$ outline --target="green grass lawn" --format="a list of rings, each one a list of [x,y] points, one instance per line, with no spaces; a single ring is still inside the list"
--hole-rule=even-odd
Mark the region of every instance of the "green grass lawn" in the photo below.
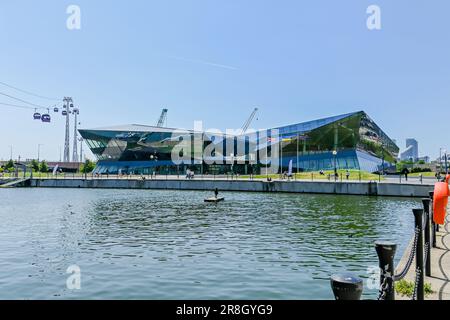
[[[434,172],[424,172],[420,173],[413,173],[409,174],[409,176],[414,177],[419,177],[421,173],[423,177],[432,177],[434,178],[436,173]]]

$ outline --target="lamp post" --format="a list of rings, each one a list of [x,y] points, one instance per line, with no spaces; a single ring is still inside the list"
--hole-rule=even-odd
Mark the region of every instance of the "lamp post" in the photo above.
[[[154,169],[155,176],[156,178],[156,164],[158,160],[158,156],[157,158],[156,153],[155,151],[154,155],[150,155],[150,159],[155,162],[154,163],[155,171]]]
[[[444,151],[445,167],[445,173],[448,174],[447,156],[447,152],[445,149]]]
[[[337,150],[333,150],[332,155],[333,153],[334,163],[334,176],[336,182],[337,179],[337,164],[336,160],[337,160],[336,158],[337,154]]]
[[[14,159],[13,158],[13,146],[12,145],[8,146],[10,147],[10,160]]]

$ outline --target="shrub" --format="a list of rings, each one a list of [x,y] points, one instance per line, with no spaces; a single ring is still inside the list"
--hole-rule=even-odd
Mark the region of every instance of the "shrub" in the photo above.
[[[403,296],[412,297],[414,292],[414,286],[415,286],[414,282],[405,280],[404,279],[395,283],[395,291],[399,294]],[[424,287],[425,296],[430,296],[433,292],[432,288],[430,283],[426,283],[425,282]]]

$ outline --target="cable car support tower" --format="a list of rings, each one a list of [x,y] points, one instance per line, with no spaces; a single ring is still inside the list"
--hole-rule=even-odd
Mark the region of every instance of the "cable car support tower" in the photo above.
[[[70,105],[74,106],[73,105],[73,101],[71,97],[64,97],[63,102],[64,100],[64,104],[62,114],[66,117],[65,136],[64,152],[63,159],[64,162],[70,162],[70,131],[69,133],[70,127]]]

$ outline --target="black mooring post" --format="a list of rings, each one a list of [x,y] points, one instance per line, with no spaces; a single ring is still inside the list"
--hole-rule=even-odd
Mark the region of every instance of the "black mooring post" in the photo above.
[[[332,289],[336,300],[360,300],[363,290],[363,280],[350,274],[338,274],[332,276],[330,280]]]
[[[395,273],[394,264],[394,259],[397,246],[395,243],[391,242],[377,241],[375,244],[376,251],[379,259],[379,266],[381,270],[380,279],[380,286],[386,285],[386,291],[385,300],[395,300],[394,277],[394,271]]]
[[[434,221],[434,212],[433,205],[434,195],[434,191],[430,191],[429,193],[430,199],[430,210],[431,224],[432,236],[431,234],[432,240],[432,247],[435,248],[436,248],[436,225]]]
[[[433,210],[435,209],[432,209],[433,224],[434,226],[435,233],[438,232],[439,232],[439,225],[434,223],[434,212]],[[434,199],[434,191],[430,191],[432,192],[429,192],[432,203],[433,203]],[[436,237],[436,233],[434,236],[434,241]]]
[[[425,240],[425,244],[427,244],[427,257],[425,263],[425,272],[426,276],[431,276],[431,245],[430,224],[430,202],[431,202],[429,198],[423,198],[422,201],[424,209],[425,225],[425,230],[424,234]]]
[[[419,272],[420,274],[418,278],[417,289],[417,300],[424,300],[424,275],[423,277],[424,270],[423,257],[424,253],[423,246],[423,223],[424,209],[413,209],[414,216],[415,220],[415,226],[419,231],[417,242],[416,255],[416,273]]]

